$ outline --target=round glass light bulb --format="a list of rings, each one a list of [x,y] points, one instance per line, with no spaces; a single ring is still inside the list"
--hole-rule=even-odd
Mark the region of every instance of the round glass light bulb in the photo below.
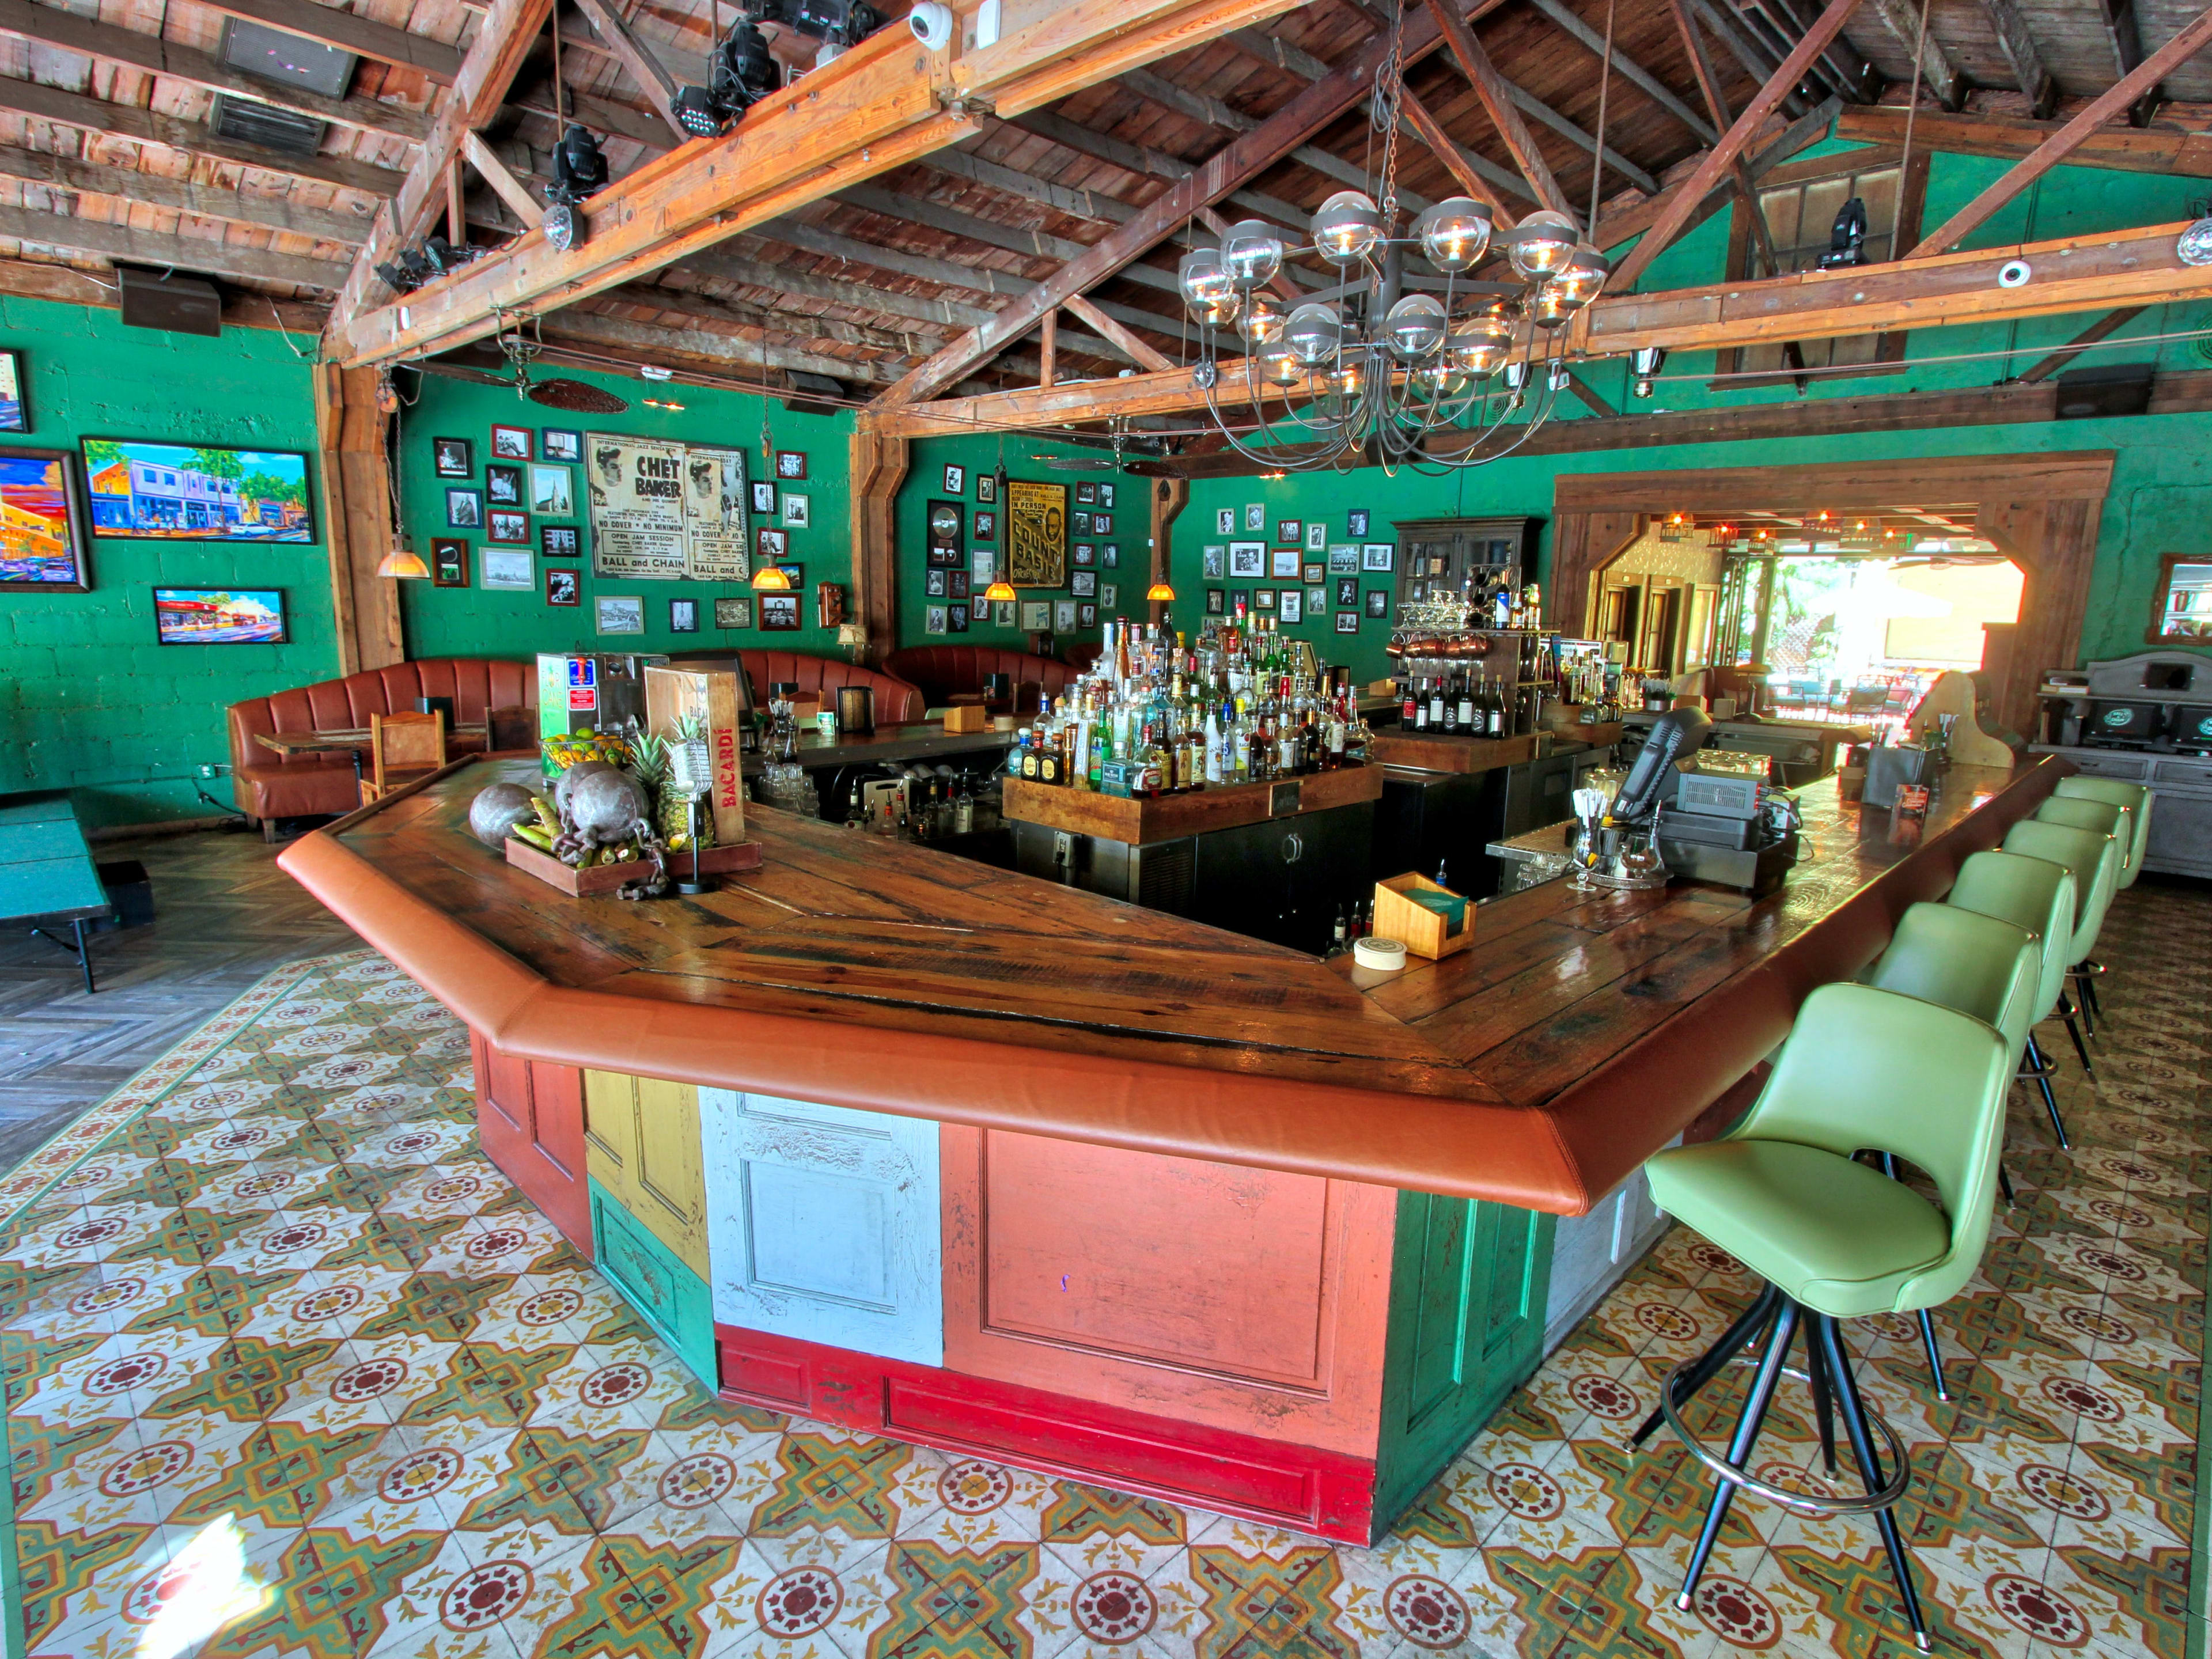
[[[1529,319],[1535,326],[1549,331],[1563,326],[1588,302],[1589,295],[1573,284],[1553,279],[1543,283],[1530,299],[1528,309]]]
[[[1420,215],[1414,229],[1425,258],[1440,270],[1455,275],[1472,269],[1481,260],[1489,246],[1494,226],[1489,209],[1462,195],[1439,202]]]
[[[1364,385],[1365,366],[1360,360],[1353,357],[1325,375],[1328,392],[1339,397],[1349,399],[1357,398]]]
[[[1342,320],[1334,306],[1323,302],[1313,301],[1300,305],[1291,313],[1283,330],[1283,343],[1299,363],[1310,367],[1328,360],[1337,352],[1342,338]]]
[[[1510,354],[1514,340],[1514,329],[1502,316],[1486,313],[1467,320],[1453,330],[1449,341],[1450,360],[1456,367],[1468,374],[1481,379],[1496,372]]]
[[[1304,368],[1288,349],[1274,349],[1263,352],[1259,358],[1259,371],[1262,378],[1272,384],[1285,387],[1297,384],[1304,377]]]
[[[1353,264],[1370,252],[1383,237],[1381,215],[1374,202],[1361,191],[1346,190],[1328,198],[1311,222],[1311,234],[1316,248],[1325,258],[1340,265]]]
[[[1385,319],[1384,337],[1391,353],[1404,363],[1414,364],[1431,357],[1444,344],[1449,319],[1443,303],[1428,294],[1412,294],[1401,298],[1390,308]]]
[[[1246,340],[1255,347],[1271,345],[1281,337],[1285,324],[1285,314],[1279,304],[1270,296],[1255,291],[1248,297],[1237,326]]]
[[[1242,296],[1232,289],[1224,295],[1193,306],[1192,310],[1195,319],[1206,328],[1220,328],[1235,322],[1242,311]]]
[[[1555,210],[1540,210],[1528,215],[1504,239],[1505,253],[1514,270],[1526,280],[1549,276],[1566,264],[1576,251],[1577,232],[1572,218]]]
[[[1456,397],[1465,391],[1470,383],[1469,375],[1448,362],[1423,367],[1414,371],[1412,378],[1415,386],[1423,397],[1433,402]]]
[[[1196,248],[1183,256],[1178,265],[1178,286],[1186,302],[1194,311],[1234,291],[1234,284],[1218,248]]]
[[[1284,243],[1267,223],[1255,219],[1240,222],[1231,226],[1223,237],[1220,255],[1231,279],[1239,286],[1249,289],[1271,281],[1281,268],[1285,250]]]
[[[1565,265],[1552,277],[1552,283],[1572,289],[1585,303],[1601,289],[1610,270],[1609,260],[1595,248],[1586,243],[1577,246]]]

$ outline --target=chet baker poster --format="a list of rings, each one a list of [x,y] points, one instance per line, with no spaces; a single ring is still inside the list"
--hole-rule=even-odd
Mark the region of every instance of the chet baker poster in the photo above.
[[[586,433],[585,458],[595,574],[627,580],[744,580],[748,575],[745,468],[743,452],[607,433]]]

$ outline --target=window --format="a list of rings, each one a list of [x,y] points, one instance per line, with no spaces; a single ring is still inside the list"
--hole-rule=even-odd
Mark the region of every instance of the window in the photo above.
[[[1863,203],[1868,217],[1863,258],[1869,264],[1893,259],[1918,239],[1926,174],[1925,155],[1915,157],[1908,176],[1894,153],[1871,149],[1855,157],[1832,157],[1778,167],[1767,173],[1758,197],[1780,275],[1816,270],[1831,248],[1832,226],[1838,214],[1855,195]],[[1898,373],[1905,357],[1905,333],[1899,331],[1742,348],[1719,354],[1718,368],[1723,374],[1763,374],[1785,379],[1802,371],[1863,365],[1870,373]],[[1771,274],[1740,199],[1734,207],[1729,270],[1730,281],[1755,281]]]
[[[2154,601],[2153,621],[2146,640],[2152,644],[2185,644],[2193,646],[2212,645],[2212,559],[2204,556],[2165,555],[2160,580]]]

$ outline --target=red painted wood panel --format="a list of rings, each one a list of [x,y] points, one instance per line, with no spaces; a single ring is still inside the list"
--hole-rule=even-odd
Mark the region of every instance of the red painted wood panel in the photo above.
[[[472,1030],[471,1038],[480,1139],[488,1157],[556,1225],[587,1261],[593,1255],[584,1149],[584,1109],[581,1069],[522,1059],[499,1052]]]
[[[937,1448],[1364,1545],[1372,1541],[1373,1461],[1279,1438],[1245,1435],[1033,1389],[718,1324],[715,1329],[724,1396]]]
[[[946,1124],[941,1130],[946,1367],[958,1372],[1250,1436],[1277,1437],[1370,1461],[1376,1447],[1396,1194],[1379,1187]]]

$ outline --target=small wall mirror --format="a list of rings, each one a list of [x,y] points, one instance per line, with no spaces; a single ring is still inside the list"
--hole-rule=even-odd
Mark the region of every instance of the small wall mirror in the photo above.
[[[2164,556],[2147,640],[2151,644],[2177,643],[2212,647],[2212,554],[2191,555],[2170,554]]]

